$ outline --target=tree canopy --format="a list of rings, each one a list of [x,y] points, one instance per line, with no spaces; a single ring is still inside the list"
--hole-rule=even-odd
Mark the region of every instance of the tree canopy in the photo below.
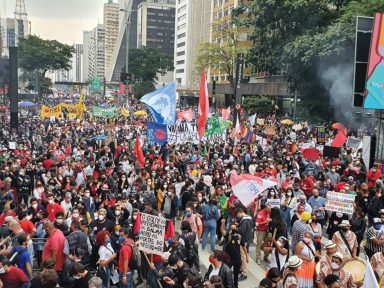
[[[139,49],[131,49],[129,52],[129,73],[134,74],[135,80],[141,82],[146,82],[148,81],[152,83],[156,82],[157,78],[157,74],[164,75],[169,71],[174,71],[173,59],[164,53],[157,49],[147,47],[143,47]],[[125,68],[122,69],[125,70]]]
[[[238,7],[233,13],[233,18],[236,24],[253,28],[252,39],[254,43],[247,59],[252,63],[255,69],[273,73],[281,70],[285,71],[285,75],[291,86],[292,90],[297,90],[304,106],[310,111],[316,113],[332,113],[330,107],[323,104],[329,102],[330,95],[321,80],[320,67],[335,65],[339,63],[346,63],[352,68],[356,23],[356,16],[374,16],[375,12],[384,11],[384,2],[380,0],[294,0],[287,1],[275,0],[252,0]],[[245,18],[237,17],[246,11],[251,11],[251,17]],[[324,110],[318,108],[322,106]]]
[[[243,104],[244,109],[251,115],[255,113],[259,115],[266,116],[274,111],[274,105],[271,105],[271,102],[274,100],[267,96],[249,96],[244,99]]]
[[[21,38],[18,45],[19,49],[19,63],[20,67],[27,71],[37,71],[43,78],[47,71],[61,70],[69,70],[71,67],[71,58],[74,51],[73,47],[59,42],[55,40],[46,40],[35,35],[31,35],[25,38]]]

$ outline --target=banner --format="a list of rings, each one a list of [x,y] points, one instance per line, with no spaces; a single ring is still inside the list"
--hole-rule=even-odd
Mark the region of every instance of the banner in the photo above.
[[[164,242],[164,238],[166,225],[166,218],[150,215],[151,214],[141,213],[141,222],[139,248],[142,251],[147,253],[159,255],[163,255]]]
[[[249,206],[254,200],[257,197],[264,191],[269,188],[277,185],[277,181],[273,180],[268,180],[248,174],[244,174],[238,175],[236,171],[233,171],[230,175],[230,184],[231,182],[233,192],[245,207]]]
[[[168,138],[167,129],[167,125],[153,123],[148,121],[147,126],[147,141],[151,144],[158,144],[162,145],[167,142]]]
[[[266,204],[271,206],[271,208],[275,208],[274,207],[280,208],[280,199],[267,199]]]
[[[353,206],[355,199],[355,195],[348,194],[329,191],[328,193],[327,191],[325,210],[328,211],[333,211],[339,213],[345,213],[351,215],[352,215],[354,210]]]
[[[56,118],[60,118],[62,117],[62,113],[61,106],[59,105],[55,106],[51,108],[47,106],[43,105],[42,105],[40,113],[40,116],[42,119],[54,117]]]
[[[155,123],[160,124],[164,124],[171,125],[175,123],[176,119],[176,85],[173,81],[173,83],[167,85],[160,88],[155,91],[145,95],[139,100],[144,103],[145,103],[152,116]]]
[[[181,144],[189,142],[189,143],[198,144],[199,142],[198,131],[196,122],[183,122],[178,124],[172,125],[167,125],[167,136],[169,144]],[[226,132],[217,134],[214,133],[210,134],[205,134],[202,140],[204,142],[210,141],[211,142],[226,141]],[[206,130],[209,132],[210,130]]]
[[[94,106],[93,105],[92,111],[92,115],[96,117],[109,117],[113,118],[115,117],[119,117],[119,113],[117,112],[117,108],[115,107],[105,108]]]
[[[47,106],[43,105],[42,104],[40,115],[40,117],[44,119],[46,118],[50,118],[54,117],[58,119],[62,118],[63,117],[67,118],[72,119],[76,118],[81,119],[83,118],[83,114],[86,109],[84,102],[84,95],[81,93],[79,101],[77,104],[73,104],[61,103],[51,108]]]

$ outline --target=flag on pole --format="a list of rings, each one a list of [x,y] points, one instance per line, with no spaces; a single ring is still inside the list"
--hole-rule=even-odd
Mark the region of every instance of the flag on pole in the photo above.
[[[332,145],[330,146],[335,147],[340,147],[344,145],[344,144],[347,140],[348,139],[347,134],[347,130],[345,129],[340,129],[338,133],[333,140]]]
[[[206,77],[206,76],[204,69],[201,75],[200,86],[199,99],[198,122],[198,130],[199,140],[200,138],[201,140],[204,135],[206,127],[208,116],[209,110],[208,93]]]
[[[188,109],[188,110],[178,112],[177,115],[178,119],[181,121],[185,121],[189,122],[193,120],[194,116],[194,114],[192,109]]]
[[[122,82],[120,82],[119,89],[119,94],[125,94],[126,87],[124,83]]]
[[[234,193],[241,202],[245,207],[249,206],[254,200],[257,197],[264,191],[269,188],[277,185],[277,179],[269,179],[269,180],[259,177],[248,174],[244,174],[238,175],[236,171],[232,171],[230,175],[230,182]]]
[[[248,120],[251,126],[252,124],[252,127],[255,123],[256,117],[257,116],[256,113],[254,115],[248,118]]]
[[[368,258],[367,259],[366,264],[366,268],[363,285],[362,288],[379,288],[378,282],[377,281],[373,270],[370,262]]]
[[[236,124],[231,134],[231,137],[235,139],[240,140],[241,136],[241,129],[239,119],[239,117],[237,117]]]
[[[224,120],[228,120],[231,113],[230,107],[226,108],[228,109],[222,109],[221,111],[223,121]]]
[[[136,155],[139,166],[140,169],[144,167],[145,163],[145,160],[141,145],[138,135],[136,138],[134,149],[135,155]]]

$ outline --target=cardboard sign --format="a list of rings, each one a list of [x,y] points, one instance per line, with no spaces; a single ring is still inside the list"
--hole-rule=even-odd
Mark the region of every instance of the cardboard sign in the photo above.
[[[325,209],[327,211],[332,211],[340,213],[344,213],[352,215],[354,210],[353,206],[355,199],[355,195],[348,194],[329,191],[327,193]]]
[[[276,135],[276,130],[274,126],[265,126],[265,130],[267,135]]]
[[[141,232],[139,249],[144,252],[152,254],[161,255],[163,254],[164,237],[166,225],[166,218],[150,215],[151,214],[141,213],[141,227],[140,232]]]
[[[274,207],[280,208],[280,199],[267,199],[266,204],[271,206],[271,208],[275,208]]]
[[[321,126],[317,126],[319,127],[316,127],[317,140],[317,144],[324,145],[325,145],[325,140],[326,142],[325,135],[325,127]]]

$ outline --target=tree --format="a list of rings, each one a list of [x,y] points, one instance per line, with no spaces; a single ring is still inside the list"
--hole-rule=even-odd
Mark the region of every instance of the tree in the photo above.
[[[169,71],[173,71],[174,69],[173,62],[172,58],[167,55],[159,50],[153,48],[143,47],[139,49],[131,49],[129,52],[129,73],[133,74],[135,78],[135,81],[144,82],[148,82],[155,83],[158,78],[157,75],[159,74],[163,76]],[[125,71],[125,68],[122,69]]]
[[[249,49],[246,41],[242,40],[244,33],[247,28],[241,27],[240,28],[232,24],[232,20],[216,20],[212,26],[212,43],[201,43],[199,47],[198,54],[196,60],[195,67],[196,73],[200,73],[204,68],[209,68],[217,70],[222,74],[227,74],[230,82],[233,87],[237,55],[239,53],[247,53]]]
[[[45,75],[47,71],[62,70],[69,70],[71,67],[71,60],[74,49],[73,47],[59,42],[55,40],[46,40],[34,35],[27,36],[29,37],[19,39],[19,66],[26,71],[37,73],[37,88],[39,95],[41,91],[40,83],[49,84],[45,79]]]
[[[249,96],[244,99],[243,104],[244,109],[251,115],[255,113],[259,115],[267,115],[274,111],[274,105],[272,104],[272,100],[270,97],[264,96]]]
[[[252,26],[254,28],[252,38],[254,42],[248,58],[256,69],[272,73],[283,70],[292,90],[296,90],[302,100],[301,105],[308,109],[311,115],[320,115],[324,118],[332,117],[333,112],[329,104],[330,97],[334,97],[325,86],[321,78],[323,68],[342,63],[346,64],[352,67],[356,24],[356,15],[373,16],[374,12],[384,10],[384,2],[380,0],[294,0],[286,1],[254,0],[245,5],[241,6],[232,13],[236,15],[242,15],[247,7],[253,16],[246,19],[238,17],[237,21],[238,25]]]
[[[152,81],[143,81],[145,82],[136,83],[134,86],[134,94],[137,99],[139,99],[146,94],[147,94],[157,89]]]

